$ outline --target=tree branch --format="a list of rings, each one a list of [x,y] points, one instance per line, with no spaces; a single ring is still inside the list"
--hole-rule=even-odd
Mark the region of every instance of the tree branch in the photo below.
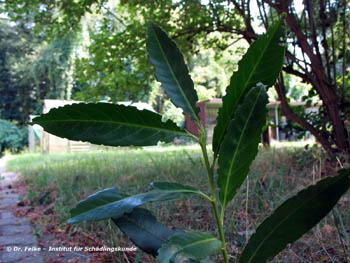
[[[310,30],[311,31],[313,48],[315,49],[316,53],[317,56],[321,67],[323,67],[318,43],[317,38],[316,32],[314,24],[313,7],[312,1],[310,0],[306,0],[306,7],[308,14]]]
[[[307,75],[301,72],[294,69],[290,66],[286,66],[282,68],[283,71],[289,74],[291,74],[298,77],[302,79],[303,82],[307,83],[311,82],[310,81]]]
[[[258,0],[256,0],[256,3],[258,7],[259,14],[263,23],[263,24],[266,30],[268,27],[268,20],[266,15],[266,11],[265,8],[264,3],[262,3]]]
[[[329,54],[328,52],[329,48],[327,40],[326,31],[326,27],[327,23],[326,22],[325,5],[324,0],[320,0],[320,11],[319,15],[321,22],[322,35],[323,39],[322,41],[322,45],[324,49],[325,54],[326,66],[328,78],[328,80],[331,84],[331,74],[330,70],[331,68],[329,60]],[[334,49],[334,45],[332,48]]]
[[[102,6],[107,12],[109,14],[114,18],[122,25],[125,27],[126,27],[126,26],[123,20],[118,17],[115,13],[110,10],[110,8],[108,8],[103,5]]]
[[[257,36],[251,24],[251,20],[249,16],[245,14],[244,5],[244,1],[243,3],[243,7],[241,8],[239,4],[236,1],[232,0],[231,1],[234,6],[239,13],[244,21],[245,25],[245,30],[241,32],[246,40],[247,40],[249,44],[251,43],[253,39],[257,39],[257,37]],[[256,37],[256,38],[251,37],[254,36]]]
[[[299,124],[305,129],[309,131],[323,147],[330,156],[334,155],[334,150],[331,146],[330,142],[326,139],[324,135],[320,133],[320,131],[316,129],[303,118],[298,115],[295,114],[289,105],[287,101],[286,96],[285,86],[284,86],[282,74],[281,74],[277,84],[275,86],[279,99],[281,102],[282,113],[288,118],[295,122]]]
[[[343,53],[342,68],[342,90],[341,88],[342,94],[341,99],[341,103],[344,103],[345,101],[345,85],[346,67],[346,28],[346,0],[343,0],[343,33],[342,31],[343,37],[342,35],[343,40],[342,44],[343,46],[342,55]]]

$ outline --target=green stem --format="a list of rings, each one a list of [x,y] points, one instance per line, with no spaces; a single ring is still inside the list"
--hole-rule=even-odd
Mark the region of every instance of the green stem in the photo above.
[[[224,260],[225,263],[228,263],[228,255],[226,247],[226,243],[223,229],[223,225],[221,223],[219,216],[218,207],[216,202],[215,199],[212,203],[213,209],[215,216],[218,228],[220,239],[222,243],[222,247],[221,250]]]
[[[201,124],[200,126],[200,138],[199,143],[202,150],[205,165],[207,172],[209,184],[211,192],[211,203],[215,217],[218,228],[219,236],[222,243],[221,253],[222,253],[224,261],[224,263],[228,263],[228,254],[227,252],[225,239],[223,227],[223,220],[220,220],[219,213],[219,212],[215,190],[214,175],[214,168],[216,160],[215,156],[212,165],[210,165],[210,162],[208,156],[206,145],[206,136],[204,128]]]

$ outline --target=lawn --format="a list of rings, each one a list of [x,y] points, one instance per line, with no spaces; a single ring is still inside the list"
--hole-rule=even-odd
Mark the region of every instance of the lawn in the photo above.
[[[26,154],[17,156],[8,162],[8,170],[19,172],[30,187],[27,197],[32,200],[34,204],[43,205],[53,204],[54,214],[62,223],[69,217],[69,210],[80,200],[90,194],[108,187],[119,187],[125,193],[134,194],[151,190],[150,183],[154,181],[172,181],[200,188],[203,192],[208,193],[203,162],[199,148],[188,146],[186,147],[168,147],[137,149],[116,148],[115,150],[70,154],[45,155],[37,154]],[[250,170],[250,174],[239,194],[229,207],[225,221],[225,229],[229,251],[233,259],[238,255],[245,243],[246,239],[271,211],[288,198],[306,186],[313,183],[330,173],[333,169],[319,149],[314,147],[305,149],[302,145],[283,144],[269,149],[261,148]],[[316,227],[297,242],[291,245],[270,262],[349,262],[350,238],[350,218],[349,199],[347,195],[328,216]],[[158,220],[170,227],[215,232],[215,227],[209,204],[198,197],[191,196],[175,201],[148,205]],[[132,246],[111,222],[103,222],[78,224],[69,231],[80,230],[93,235],[102,231],[106,246]],[[153,261],[139,250],[135,255],[135,262],[151,262]],[[114,254],[116,262],[127,262],[118,252]],[[40,235],[40,224],[37,231]]]

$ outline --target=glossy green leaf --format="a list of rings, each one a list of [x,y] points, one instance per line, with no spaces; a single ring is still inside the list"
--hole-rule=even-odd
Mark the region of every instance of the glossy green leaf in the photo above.
[[[238,107],[233,119],[231,121],[228,128],[222,145],[220,149],[218,161],[219,166],[218,175],[218,187],[220,188],[219,197],[223,208],[225,208],[229,201],[233,199],[237,191],[240,187],[248,174],[250,165],[254,159],[258,151],[258,147],[261,137],[262,129],[266,121],[266,105],[268,102],[268,98],[264,87],[253,87],[247,94],[242,104]]]
[[[228,126],[238,106],[251,88],[257,86],[258,83],[261,83],[268,87],[272,86],[276,81],[282,67],[284,57],[285,47],[279,45],[280,38],[283,36],[284,32],[281,25],[282,21],[279,21],[276,25],[271,27],[267,34],[259,37],[259,39],[252,43],[248,50],[241,60],[238,65],[238,71],[233,74],[231,78],[230,83],[226,90],[226,94],[222,100],[222,106],[219,110],[217,121],[217,125],[214,130],[213,139],[213,150],[216,155],[219,151],[220,146],[224,138]]]
[[[153,191],[132,196],[128,196],[123,198],[115,197],[118,199],[114,201],[111,199],[109,203],[103,202],[96,202],[96,198],[92,200],[88,198],[85,201],[78,203],[77,208],[72,210],[73,211],[72,215],[73,217],[66,222],[70,224],[85,221],[96,221],[111,218],[118,218],[122,216],[126,213],[130,213],[134,208],[150,202],[163,201],[173,200],[179,197],[179,194],[168,191],[153,190]],[[83,208],[81,204],[85,205]]]
[[[263,263],[276,255],[287,246],[287,244],[295,241],[317,224],[320,220],[328,214],[342,196],[349,189],[350,183],[349,177],[350,173],[350,169],[343,169],[339,171],[339,175],[334,177],[329,177],[320,181],[315,185],[311,186],[300,192],[295,196],[289,199],[276,209],[274,213],[261,224],[253,235],[244,249],[240,258],[240,263]]]
[[[136,208],[130,213],[126,214],[122,217],[116,219],[112,218],[113,222],[118,226],[120,230],[128,236],[134,244],[144,251],[154,256],[158,256],[158,249],[164,244],[168,241],[169,237],[175,233],[178,233],[179,230],[174,231],[170,231],[167,227],[158,222],[151,212],[145,209],[141,208]]]
[[[191,118],[198,120],[198,116],[199,108],[195,106],[198,99],[196,91],[195,91],[193,82],[190,76],[182,54],[181,53],[174,42],[157,26],[151,23],[147,31],[148,38],[147,39],[147,49],[150,63],[154,65],[156,69],[155,75],[157,80],[161,83],[166,93],[173,103],[174,105],[183,109],[184,114],[190,114]]]
[[[147,110],[140,111],[136,107],[130,106],[118,105],[106,103],[88,104],[81,103],[65,106],[57,109],[53,109],[48,113],[34,119],[32,123],[41,125],[44,130],[57,136],[79,141],[87,141],[96,144],[101,144],[113,146],[128,146],[132,145],[137,146],[155,145],[159,141],[171,142],[175,137],[186,135],[186,131],[182,130],[169,120],[165,123],[161,121],[161,115]]]
[[[121,193],[119,189],[117,188],[109,188],[102,190],[93,194],[89,196],[84,200],[78,202],[77,206],[70,211],[72,217],[76,216],[80,214],[95,208],[112,202],[117,201],[123,198],[127,197],[128,196],[122,193]]]
[[[189,259],[197,260],[201,260],[220,251],[222,244],[221,242],[211,235],[207,233],[195,232],[186,232],[183,234],[175,234],[169,238],[169,241],[160,248],[157,258],[157,263],[162,263],[177,262],[175,263],[189,262]]]

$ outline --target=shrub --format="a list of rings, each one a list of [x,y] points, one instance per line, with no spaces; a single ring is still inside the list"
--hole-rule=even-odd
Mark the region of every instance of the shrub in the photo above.
[[[12,152],[18,152],[22,150],[27,143],[27,128],[21,128],[13,123],[9,121],[0,119],[0,157],[6,149]]]

